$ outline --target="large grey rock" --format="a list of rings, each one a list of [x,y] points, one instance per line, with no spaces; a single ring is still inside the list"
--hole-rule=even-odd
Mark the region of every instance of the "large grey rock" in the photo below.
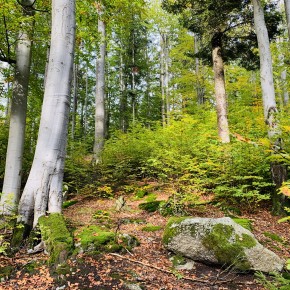
[[[235,222],[229,217],[215,219],[207,218],[171,218],[168,223],[164,231],[163,242],[166,248],[174,253],[179,254],[197,261],[200,261],[205,263],[227,265],[232,266],[243,271],[252,270],[262,271],[267,273],[282,270],[285,262],[274,253],[263,246],[257,241],[252,233]]]

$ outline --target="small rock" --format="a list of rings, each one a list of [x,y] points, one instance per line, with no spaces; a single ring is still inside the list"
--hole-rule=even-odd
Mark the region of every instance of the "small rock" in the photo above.
[[[125,288],[129,290],[144,290],[137,284],[125,284]]]

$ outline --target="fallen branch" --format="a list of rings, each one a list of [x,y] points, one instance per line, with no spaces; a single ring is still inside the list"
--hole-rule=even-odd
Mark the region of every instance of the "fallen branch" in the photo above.
[[[175,276],[175,273],[172,272],[162,268],[152,265],[139,261],[114,253],[109,253],[109,255],[118,257],[129,261],[137,264],[142,265],[147,267],[152,268],[170,275]],[[216,281],[216,280],[212,282],[213,281],[201,279],[195,278],[186,277],[182,276],[182,279],[187,280],[192,282],[196,282],[201,283],[213,285],[228,283],[233,282],[233,280]],[[236,284],[245,284],[239,282]]]

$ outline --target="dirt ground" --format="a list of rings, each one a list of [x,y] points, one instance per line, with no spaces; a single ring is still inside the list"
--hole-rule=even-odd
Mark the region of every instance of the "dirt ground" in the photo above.
[[[36,289],[40,290],[49,289],[115,289],[184,290],[190,289],[213,290],[219,289],[230,290],[265,289],[256,280],[252,273],[239,273],[233,270],[210,266],[195,262],[192,270],[175,270],[170,259],[171,254],[162,247],[162,233],[168,219],[157,212],[149,213],[139,209],[138,205],[145,199],[137,199],[133,196],[126,196],[126,205],[120,210],[116,210],[116,199],[104,199],[93,197],[78,196],[74,198],[77,202],[63,211],[70,227],[76,229],[89,225],[106,225],[115,231],[131,234],[137,237],[141,244],[132,250],[116,254],[111,253],[95,255],[80,254],[69,259],[66,273],[55,273],[48,268],[46,264],[47,256],[43,253],[28,255],[25,247],[13,257],[0,256],[1,267],[11,266],[12,270],[6,278],[2,278],[0,289]],[[253,226],[253,232],[259,241],[281,257],[290,258],[290,241],[289,224],[283,223],[278,223],[278,217],[274,217],[264,208],[251,213],[243,213],[240,217],[251,219]],[[204,217],[220,217],[224,216],[223,212],[211,205],[193,208],[189,214],[193,216]],[[109,213],[108,219],[97,219],[95,213],[100,211]],[[161,226],[159,230],[153,231],[143,231],[145,225]],[[157,191],[157,200],[167,200],[168,195]],[[268,233],[277,235],[281,238],[277,240],[269,238]]]

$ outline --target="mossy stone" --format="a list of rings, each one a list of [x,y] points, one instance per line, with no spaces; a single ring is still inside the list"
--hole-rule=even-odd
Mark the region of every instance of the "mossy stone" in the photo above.
[[[75,200],[71,200],[67,201],[64,201],[62,205],[62,208],[65,209],[77,203],[79,201]]]
[[[80,242],[80,244],[83,250],[88,252],[95,251],[100,251],[98,252],[107,251],[119,251],[122,247],[116,243],[115,238],[115,233],[94,225],[90,225],[82,230],[77,236],[77,238]]]
[[[162,240],[165,245],[167,245],[173,237],[177,235],[181,230],[181,229],[175,226],[173,226],[174,224],[178,225],[179,224],[183,221],[189,217],[171,217],[168,221],[163,234],[163,238]]]
[[[158,210],[160,205],[162,201],[152,201],[148,202],[139,204],[139,208],[148,212],[154,212]]]
[[[73,239],[71,235],[66,226],[65,221],[62,215],[58,213],[53,213],[47,216],[43,216],[39,218],[39,226],[41,233],[42,239],[45,243],[46,249],[50,255],[49,264],[62,264],[67,259],[68,255],[72,254],[74,246],[73,243]]]
[[[231,225],[219,224],[215,224],[209,234],[205,236],[202,242],[204,246],[208,249],[213,251],[215,256],[220,264],[227,264],[242,270],[249,270],[251,267],[250,263],[247,261],[246,256],[244,252],[245,248],[251,248],[256,245],[256,241],[251,236],[246,234],[242,234],[242,236],[237,235],[233,236],[234,229]]]

